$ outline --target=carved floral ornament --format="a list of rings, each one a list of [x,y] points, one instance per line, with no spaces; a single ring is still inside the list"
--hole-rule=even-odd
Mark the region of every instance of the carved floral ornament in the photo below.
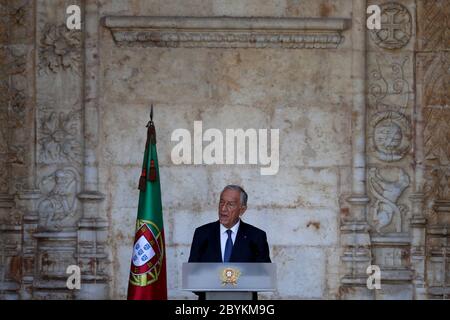
[[[56,73],[60,70],[70,70],[78,73],[79,66],[81,58],[81,32],[76,30],[70,30],[64,25],[54,26],[56,25],[46,25],[42,33],[42,35],[39,54],[40,60],[39,66],[40,70],[49,71]]]
[[[10,40],[11,34],[11,30],[14,29],[27,27],[28,22],[31,10],[30,9],[30,5],[32,0],[18,0],[14,1],[10,0],[0,0],[0,42],[6,43]]]
[[[5,0],[0,0],[0,15],[7,17],[10,24],[24,26],[27,22],[26,17],[28,9],[29,11],[29,6],[32,0],[21,0],[17,1]]]
[[[68,113],[60,112],[59,113],[53,112],[50,113],[41,118],[40,134],[42,137],[38,140],[41,147],[39,155],[39,161],[46,163],[56,163],[62,161],[72,161],[79,162],[81,153],[81,143],[78,141],[81,129],[80,128],[80,113],[77,111],[73,111]]]

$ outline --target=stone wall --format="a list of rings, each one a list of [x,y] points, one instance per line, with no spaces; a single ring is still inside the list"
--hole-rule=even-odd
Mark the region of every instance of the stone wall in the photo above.
[[[225,1],[208,0],[182,1],[115,0],[0,1],[0,88],[0,217],[1,223],[0,297],[12,299],[125,299],[138,201],[137,183],[140,174],[150,103],[154,104],[166,239],[169,298],[194,299],[195,295],[181,291],[181,263],[186,262],[195,227],[216,219],[219,193],[225,184],[241,184],[249,194],[248,210],[242,219],[267,231],[272,261],[277,263],[278,290],[260,295],[266,299],[420,299],[448,297],[448,268],[449,158],[449,32],[446,23],[450,7],[447,1],[402,0],[397,2],[349,0],[293,1]],[[193,133],[194,121],[202,121],[203,132],[209,129],[279,129],[280,170],[274,175],[260,175],[260,165],[242,164],[174,164],[170,155],[177,142],[171,141],[172,131],[183,128]],[[77,3],[82,10],[83,23],[81,32],[65,28],[66,6]],[[65,268],[72,264],[82,267],[82,290],[67,290]],[[381,5],[382,30],[366,29],[366,7],[371,4]],[[368,290],[366,268],[372,264],[381,266],[382,290]]]

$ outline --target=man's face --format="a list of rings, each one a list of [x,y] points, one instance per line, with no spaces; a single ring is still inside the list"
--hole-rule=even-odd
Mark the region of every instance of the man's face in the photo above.
[[[227,228],[232,228],[238,221],[240,216],[245,212],[246,208],[245,206],[241,206],[240,199],[240,192],[236,190],[227,189],[222,192],[220,199],[219,206],[219,222]]]

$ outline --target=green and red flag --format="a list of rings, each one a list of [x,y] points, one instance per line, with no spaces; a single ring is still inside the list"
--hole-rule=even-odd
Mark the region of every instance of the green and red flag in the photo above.
[[[160,180],[156,144],[156,133],[153,121],[153,105],[147,127],[147,136],[142,171],[139,181],[139,199],[136,229],[133,250],[128,290],[128,300],[167,300],[167,292],[165,248],[161,195]]]

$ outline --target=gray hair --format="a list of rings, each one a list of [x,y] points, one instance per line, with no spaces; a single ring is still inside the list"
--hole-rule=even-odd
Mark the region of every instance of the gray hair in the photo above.
[[[235,185],[228,185],[222,190],[221,194],[226,190],[232,190],[239,191],[240,193],[240,202],[242,206],[247,206],[247,202],[248,196],[246,192],[241,186]]]

